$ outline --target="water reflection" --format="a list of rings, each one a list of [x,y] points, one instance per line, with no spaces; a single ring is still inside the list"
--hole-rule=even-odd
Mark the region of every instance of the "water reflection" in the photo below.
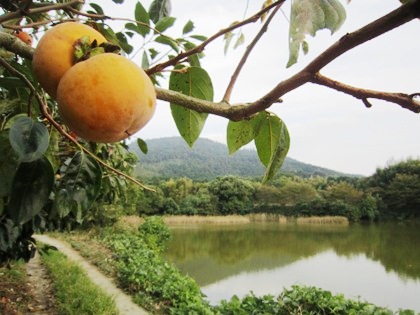
[[[364,299],[377,304],[397,308],[401,307],[420,310],[420,240],[419,225],[415,224],[392,225],[394,224],[337,226],[307,226],[264,224],[231,226],[214,226],[204,225],[173,228],[173,238],[167,255],[181,270],[197,280],[212,302],[229,298],[233,294],[241,295],[252,291],[258,294],[279,294],[284,287],[289,287],[293,284],[312,285],[354,297],[360,296]]]

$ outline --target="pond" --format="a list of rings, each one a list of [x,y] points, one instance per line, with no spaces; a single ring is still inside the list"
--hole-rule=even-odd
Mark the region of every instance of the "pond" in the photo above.
[[[407,223],[356,225],[311,225],[253,223],[233,225],[209,225],[201,224],[177,226],[172,227],[172,239],[166,256],[183,272],[196,280],[211,303],[215,304],[224,299],[230,299],[233,295],[242,296],[252,291],[257,295],[269,294],[276,295],[295,284],[309,286],[315,286],[336,293],[342,293],[348,298],[357,298],[396,310],[400,308],[420,311],[420,223]]]

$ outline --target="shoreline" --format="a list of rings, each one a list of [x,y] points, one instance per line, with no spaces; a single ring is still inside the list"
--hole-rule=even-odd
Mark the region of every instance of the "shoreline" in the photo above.
[[[190,216],[184,215],[167,215],[161,216],[166,224],[170,226],[176,225],[193,224],[233,225],[256,223],[275,223],[279,224],[318,225],[337,225],[346,226],[350,224],[348,218],[341,216],[321,216],[299,217],[294,217],[275,214],[263,213],[256,214],[238,215],[216,216],[208,216],[194,215]],[[145,220],[141,217],[137,216],[125,216],[120,219],[121,223],[131,225],[139,225]]]

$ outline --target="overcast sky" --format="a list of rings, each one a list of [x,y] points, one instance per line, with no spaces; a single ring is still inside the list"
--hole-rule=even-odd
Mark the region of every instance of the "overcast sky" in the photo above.
[[[373,174],[377,167],[384,167],[390,163],[404,159],[420,157],[420,116],[391,103],[373,100],[373,107],[368,109],[357,99],[324,87],[309,84],[285,95],[282,104],[273,106],[269,109],[278,114],[286,124],[291,136],[291,145],[288,156],[303,162],[344,172],[367,175]],[[251,56],[240,76],[232,97],[232,102],[249,102],[257,99],[273,88],[275,84],[291,76],[343,35],[356,29],[391,11],[399,6],[398,0],[353,0],[347,7],[347,18],[340,30],[331,36],[329,31],[318,32],[315,38],[309,37],[309,54],[300,58],[297,64],[288,69],[285,68],[288,58],[288,17],[290,13],[289,0],[284,6]],[[332,78],[355,86],[384,91],[409,93],[420,92],[420,63],[418,58],[420,50],[420,20],[415,20],[391,32],[362,45],[347,53],[326,67],[321,73]],[[218,0],[208,1],[172,0],[172,15],[177,18],[174,34],[178,37],[184,24],[190,19],[195,23],[194,33],[210,36],[219,30],[258,11],[263,0]],[[222,39],[217,40],[205,50],[206,56],[202,63],[212,78],[215,91],[215,100],[220,100],[239,59],[261,24],[256,22],[255,26],[243,28],[246,44],[224,55]],[[179,135],[170,114],[169,103],[158,102],[156,114],[150,123],[135,136],[146,139]],[[201,136],[226,143],[226,119],[210,116],[207,121]],[[135,2],[126,0],[124,5],[114,6],[108,14],[115,17],[132,17]],[[142,1],[143,6],[148,8],[151,1]],[[141,58],[140,54],[132,59],[138,63]]]

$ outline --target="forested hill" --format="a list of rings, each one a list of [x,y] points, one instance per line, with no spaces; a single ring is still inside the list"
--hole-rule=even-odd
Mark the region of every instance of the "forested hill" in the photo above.
[[[186,177],[196,180],[212,179],[218,176],[227,175],[236,175],[244,177],[261,177],[264,173],[264,168],[258,158],[256,151],[247,149],[241,150],[230,156],[226,145],[207,139],[198,139],[191,150],[182,138],[178,137],[171,137],[169,138],[163,138],[147,140],[148,150],[148,154],[143,154],[138,147],[137,142],[131,142],[128,148],[140,158],[136,170],[136,174],[144,178],[149,177],[167,178]],[[304,177],[308,177],[312,175],[327,176],[343,176],[345,174],[324,168],[302,163],[287,157],[280,171],[282,173],[293,174]]]

